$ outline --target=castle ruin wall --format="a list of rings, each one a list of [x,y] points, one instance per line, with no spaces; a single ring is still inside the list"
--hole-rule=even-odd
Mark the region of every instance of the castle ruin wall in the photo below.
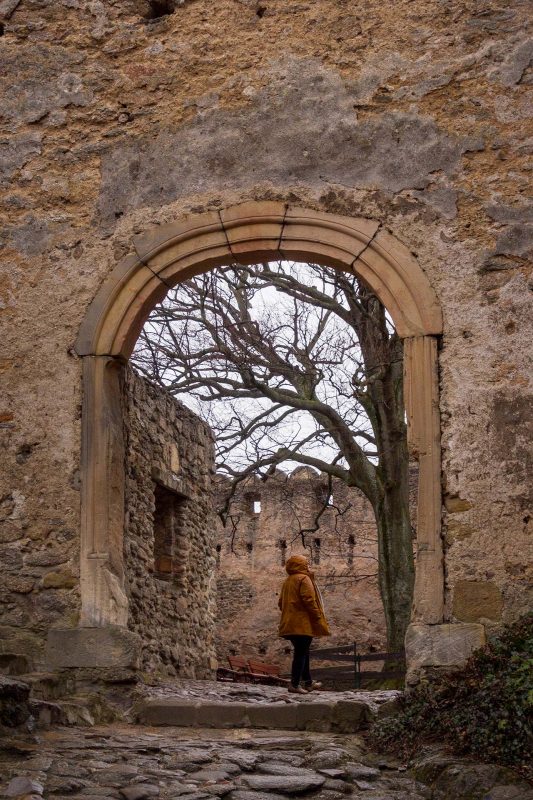
[[[147,0],[96,1],[74,0],[26,0],[1,4],[0,202],[2,206],[0,309],[1,338],[0,369],[0,562],[2,566],[0,638],[5,652],[21,652],[38,664],[49,628],[76,628],[80,617],[80,496],[82,363],[73,346],[92,299],[121,259],[134,252],[134,238],[167,223],[249,201],[276,201],[317,211],[372,219],[412,251],[435,292],[443,313],[443,335],[438,339],[445,599],[444,621],[494,627],[531,608],[533,578],[531,468],[529,449],[532,433],[531,307],[533,230],[529,200],[531,136],[527,128],[531,102],[530,7],[524,0],[503,6],[500,2],[386,3],[268,0],[259,6],[252,0],[187,0],[159,18]]]
[[[281,585],[286,575],[284,564],[293,554],[306,554],[321,590],[332,635],[327,640],[327,646],[356,643],[360,652],[386,651],[385,619],[377,581],[377,532],[374,512],[369,502],[359,490],[333,477],[330,488],[327,476],[307,467],[298,467],[288,474],[279,469],[265,481],[255,475],[238,485],[224,514],[225,524],[217,516],[217,653],[220,663],[225,664],[228,655],[246,655],[253,658],[263,658],[287,666],[288,643],[278,637],[279,610],[277,604]],[[229,480],[218,475],[215,504],[218,509],[224,508],[228,495]],[[417,474],[416,465],[411,466],[411,514],[413,522],[413,543],[416,539],[415,527]]]

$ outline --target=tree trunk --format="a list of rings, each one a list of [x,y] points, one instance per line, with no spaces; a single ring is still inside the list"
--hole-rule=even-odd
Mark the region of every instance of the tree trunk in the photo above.
[[[387,329],[384,308],[372,294],[363,289],[360,296],[366,312],[358,319],[357,331],[363,354],[368,383],[366,409],[372,424],[379,456],[374,497],[369,497],[373,505],[378,533],[378,579],[387,627],[387,647],[392,652],[403,649],[405,633],[410,620],[414,586],[414,564],[412,534],[409,509],[409,460],[403,386],[403,343],[396,334],[390,334]]]
[[[379,408],[378,419],[375,431],[380,455],[377,471],[378,485],[377,500],[374,504],[378,536],[379,583],[387,627],[388,650],[395,651],[403,648],[405,634],[410,618],[414,586],[414,565],[412,531],[409,509],[409,459],[403,393],[402,342],[398,339],[392,342],[394,354],[383,378],[372,388]]]
[[[412,534],[409,510],[408,463],[401,471],[405,473],[390,487],[384,491],[374,507],[378,533],[378,565],[379,585],[386,623],[388,651],[395,652],[403,649],[405,633],[410,620],[414,581],[414,566]]]

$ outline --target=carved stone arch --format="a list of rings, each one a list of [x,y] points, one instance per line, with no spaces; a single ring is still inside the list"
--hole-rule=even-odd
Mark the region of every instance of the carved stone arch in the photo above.
[[[376,221],[363,218],[349,218],[273,202],[248,202],[225,210],[203,214],[152,229],[133,240],[134,252],[115,267],[90,305],[80,330],[75,350],[83,359],[83,407],[81,570],[82,615],[80,625],[89,627],[126,626],[128,610],[123,584],[122,554],[124,477],[121,420],[120,366],[128,359],[150,310],[179,282],[219,265],[281,259],[312,262],[355,273],[373,290],[387,308],[405,345],[405,388],[409,436],[413,453],[419,459],[418,542],[413,620],[433,624],[442,622],[444,577],[441,540],[440,429],[438,409],[437,338],[442,331],[442,317],[438,300],[423,270],[408,249]]]
[[[218,213],[213,212],[157,227],[133,240],[135,253],[127,257],[113,270],[94,299],[82,324],[76,345],[79,355],[110,355],[128,358],[148,313],[174,284],[217,266],[230,263],[250,264],[255,261],[281,258],[315,262],[356,273],[375,293],[387,308],[401,338],[438,334],[442,333],[442,315],[436,296],[419,264],[406,247],[374,220],[362,218],[350,218],[269,202],[249,202]]]

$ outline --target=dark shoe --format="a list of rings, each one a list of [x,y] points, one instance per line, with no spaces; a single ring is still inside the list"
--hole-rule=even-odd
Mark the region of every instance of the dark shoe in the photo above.
[[[308,693],[307,689],[304,688],[300,686],[295,687],[291,685],[288,688],[288,692],[291,693],[302,694],[306,694]]]

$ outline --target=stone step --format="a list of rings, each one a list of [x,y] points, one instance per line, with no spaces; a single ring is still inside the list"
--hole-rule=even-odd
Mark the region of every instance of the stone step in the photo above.
[[[190,701],[182,698],[166,697],[144,701],[137,709],[137,721],[143,724],[158,726],[224,728],[247,728],[260,729],[354,733],[367,727],[377,714],[368,703],[356,700],[307,701],[286,703],[282,702],[263,703]]]

